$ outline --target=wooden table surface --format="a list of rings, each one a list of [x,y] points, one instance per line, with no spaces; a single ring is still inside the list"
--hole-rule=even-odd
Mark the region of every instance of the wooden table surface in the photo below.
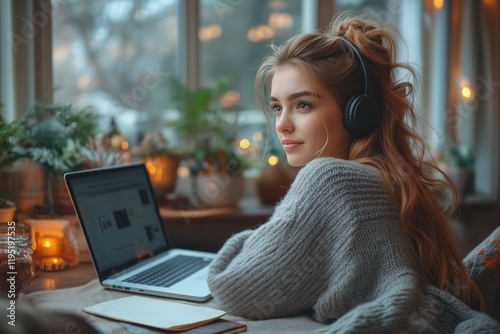
[[[200,210],[184,211],[162,208],[160,210],[166,232],[171,242],[171,247],[215,252],[222,246],[225,240],[235,233],[244,229],[253,228],[265,222],[272,213],[274,207],[260,205],[254,201],[244,202],[237,208],[217,208]],[[74,287],[84,285],[97,277],[93,264],[88,260],[75,266],[62,271],[40,271],[27,289],[25,293]]]
[[[29,287],[23,292],[30,293],[41,291],[69,288],[83,285],[97,278],[97,276],[93,264],[87,262],[85,263],[80,263],[73,267],[62,271],[40,271],[37,278],[35,277]]]

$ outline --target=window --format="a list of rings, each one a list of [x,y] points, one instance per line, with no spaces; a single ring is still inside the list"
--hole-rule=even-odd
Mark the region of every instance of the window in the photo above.
[[[244,109],[254,109],[253,96],[253,85],[257,69],[263,59],[269,52],[269,43],[281,43],[294,34],[300,32],[302,27],[301,0],[284,1],[270,0],[246,1],[236,1],[232,7],[222,2],[207,0],[201,0],[199,37],[200,43],[200,85],[213,84],[220,76],[235,75],[233,87],[240,97],[238,105]]]
[[[114,117],[121,131],[126,134],[130,143],[137,143],[141,135],[161,125],[162,114],[169,104],[169,95],[167,91],[167,78],[176,74],[178,39],[177,25],[178,17],[178,5],[176,0],[153,0],[131,1],[127,0],[61,1],[53,0],[53,81],[56,88],[53,99],[57,102],[71,102],[81,106],[90,105],[105,120],[104,129],[109,125],[110,117]]]
[[[232,86],[240,106],[248,112],[245,121],[255,124],[261,120],[253,105],[253,80],[259,63],[268,50],[267,45],[273,40],[279,42],[296,32],[324,27],[332,16],[332,9],[375,14],[401,30],[408,48],[401,55],[402,60],[410,60],[421,73],[423,81],[417,97],[417,107],[425,123],[431,124],[421,132],[431,145],[438,146],[450,138],[473,146],[475,153],[476,187],[476,191],[492,199],[498,196],[499,137],[498,126],[498,93],[499,71],[494,59],[498,58],[499,4],[493,1],[471,2],[392,0],[198,0],[187,1],[169,0],[30,0],[24,1],[0,0],[0,38],[3,45],[12,45],[11,52],[1,51],[0,102],[5,103],[8,118],[19,117],[35,100],[51,94],[52,87],[58,87],[54,95],[54,101],[71,101],[80,105],[92,105],[98,113],[103,115],[103,128],[109,127],[109,117],[115,116],[120,129],[127,134],[132,145],[146,132],[162,125],[161,120],[170,103],[165,76],[179,76],[179,65],[187,59],[196,58],[195,75],[189,82],[207,86],[222,75],[236,75]],[[181,25],[195,20],[198,34],[186,36]],[[181,46],[187,42],[198,45],[194,53],[187,55]],[[186,2],[195,8],[200,20],[189,11],[181,11]],[[14,35],[18,37],[20,51],[15,50],[11,40]],[[53,72],[47,65],[47,57],[53,56]],[[53,39],[41,35],[52,29]],[[46,2],[52,2],[52,13],[48,13]],[[467,88],[472,95],[466,98]]]
[[[121,132],[127,134],[127,140],[132,146],[138,143],[144,134],[161,127],[167,114],[171,116],[167,83],[169,76],[182,76],[177,69],[186,57],[195,57],[199,62],[196,85],[207,86],[226,76],[234,77],[230,87],[233,99],[240,109],[239,120],[246,125],[239,137],[248,137],[264,124],[264,119],[253,103],[253,85],[257,69],[262,59],[269,51],[270,42],[280,43],[312,23],[312,12],[302,9],[308,1],[298,0],[218,1],[200,0],[197,7],[199,11],[198,34],[198,52],[185,55],[180,42],[187,43],[179,21],[185,19],[192,25],[193,12],[187,12],[185,18],[180,8],[182,4],[174,0],[126,0],[62,1],[53,0],[53,79],[56,90],[53,97],[56,102],[72,102],[78,105],[90,105],[101,116],[103,129],[109,129],[110,117],[114,118]]]
[[[471,168],[475,171],[471,185],[464,191],[470,193],[465,202],[490,201],[498,197],[499,136],[498,131],[498,113],[494,112],[494,95],[499,83],[494,80],[499,75],[494,70],[493,60],[498,54],[498,49],[494,49],[499,6],[493,2],[451,1],[342,0],[336,0],[336,10],[347,10],[359,13],[368,13],[385,20],[387,24],[397,27],[405,39],[399,57],[403,62],[410,62],[420,75],[421,83],[417,88],[415,107],[422,119],[420,132],[430,148],[436,151],[446,149],[451,143],[466,151],[473,150],[473,166],[458,166]],[[455,174],[453,162],[444,160],[443,167],[448,169],[450,177]],[[460,164],[464,163],[465,157],[462,157]]]

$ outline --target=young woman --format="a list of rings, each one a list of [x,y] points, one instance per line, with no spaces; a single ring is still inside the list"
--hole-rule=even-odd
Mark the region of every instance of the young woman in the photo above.
[[[498,329],[498,323],[484,314],[471,310],[481,304],[481,294],[466,273],[447,217],[437,197],[453,186],[435,175],[442,172],[424,158],[424,142],[407,122],[417,119],[411,97],[413,84],[397,79],[397,70],[406,70],[413,74],[410,66],[396,62],[396,41],[389,31],[361,18],[338,18],[327,33],[301,34],[290,39],[282,47],[275,47],[258,70],[255,89],[260,108],[273,114],[276,130],[290,165],[303,166],[287,194],[277,206],[270,220],[258,228],[236,234],[226,242],[211,266],[208,281],[215,299],[229,313],[253,319],[283,317],[310,311],[317,321],[330,324],[333,333],[348,331],[388,333],[398,331],[447,333],[455,330],[470,333],[482,329]]]

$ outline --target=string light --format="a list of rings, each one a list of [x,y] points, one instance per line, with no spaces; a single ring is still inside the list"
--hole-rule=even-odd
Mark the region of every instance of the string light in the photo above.
[[[279,162],[279,158],[275,155],[271,155],[268,159],[268,164],[272,166],[274,166],[278,164]]]
[[[472,96],[472,90],[468,87],[463,87],[461,90],[462,96],[467,99],[470,99]]]
[[[244,138],[245,139],[241,139],[239,143],[240,148],[245,150],[249,148],[250,146],[250,142],[249,140]]]
[[[433,0],[433,4],[436,10],[440,10],[443,6],[444,4],[444,0]]]
[[[473,98],[474,96],[474,94],[473,89],[472,89],[468,79],[467,78],[460,80],[461,93],[462,97],[468,100]]]

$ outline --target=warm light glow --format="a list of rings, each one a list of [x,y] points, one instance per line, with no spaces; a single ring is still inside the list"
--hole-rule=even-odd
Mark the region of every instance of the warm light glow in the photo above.
[[[188,167],[184,166],[182,166],[177,169],[177,175],[180,177],[186,177],[190,175],[190,171]]]
[[[464,98],[468,99],[472,98],[473,94],[472,89],[466,86],[461,89],[461,93]]]
[[[44,290],[53,290],[56,288],[56,284],[55,279],[51,278],[49,278],[43,277],[42,281],[42,285]]]
[[[272,166],[274,166],[278,164],[279,160],[279,158],[277,156],[273,155],[268,158],[268,164]]]
[[[280,13],[276,12],[271,14],[268,20],[269,24],[272,28],[287,28],[293,25],[293,19],[289,14],[285,13]]]
[[[271,39],[273,38],[275,34],[273,29],[270,27],[266,25],[264,25],[259,27],[260,33],[263,39]]]
[[[258,142],[262,140],[263,136],[261,132],[260,132],[257,131],[252,134],[252,139],[257,142]]]
[[[440,10],[443,6],[444,4],[444,0],[433,0],[433,4],[436,10]]]
[[[157,169],[156,166],[152,165],[150,161],[148,161],[147,169],[148,171],[151,175],[155,175],[157,173]]]
[[[66,262],[64,258],[58,257],[46,257],[41,259],[41,270],[46,271],[58,271],[66,269],[68,267],[68,263]]]
[[[60,239],[57,238],[53,236],[41,236],[43,237],[38,237],[37,242],[40,247],[39,249],[40,253],[40,256],[55,256],[59,255],[60,251],[61,245]]]
[[[199,39],[202,41],[206,41],[220,37],[222,33],[222,29],[220,25],[218,24],[212,24],[211,26],[205,27],[200,28],[199,33]]]
[[[240,97],[240,93],[236,90],[230,90],[223,95],[220,100],[222,106],[226,108],[229,108],[234,107],[235,104],[239,101]]]
[[[254,42],[258,42],[263,40],[266,39],[272,39],[275,35],[274,31],[270,26],[266,25],[262,25],[260,26],[251,28],[247,33],[247,37],[250,41]]]
[[[245,150],[249,148],[250,146],[250,141],[247,139],[241,139],[239,143],[240,148]]]
[[[81,75],[77,80],[77,87],[82,90],[86,88],[90,83],[90,76],[85,74],[86,75]]]
[[[128,149],[129,145],[124,136],[120,134],[115,134],[117,135],[113,135],[110,139],[110,143],[113,148],[118,151],[123,150],[123,151]]]
[[[490,7],[494,8],[495,2],[497,0],[483,0],[483,2],[485,5],[485,7]]]
[[[474,94],[474,93],[471,87],[469,79],[466,77],[464,77],[464,78],[460,80],[461,93],[462,97],[466,99],[470,99],[473,98]]]

